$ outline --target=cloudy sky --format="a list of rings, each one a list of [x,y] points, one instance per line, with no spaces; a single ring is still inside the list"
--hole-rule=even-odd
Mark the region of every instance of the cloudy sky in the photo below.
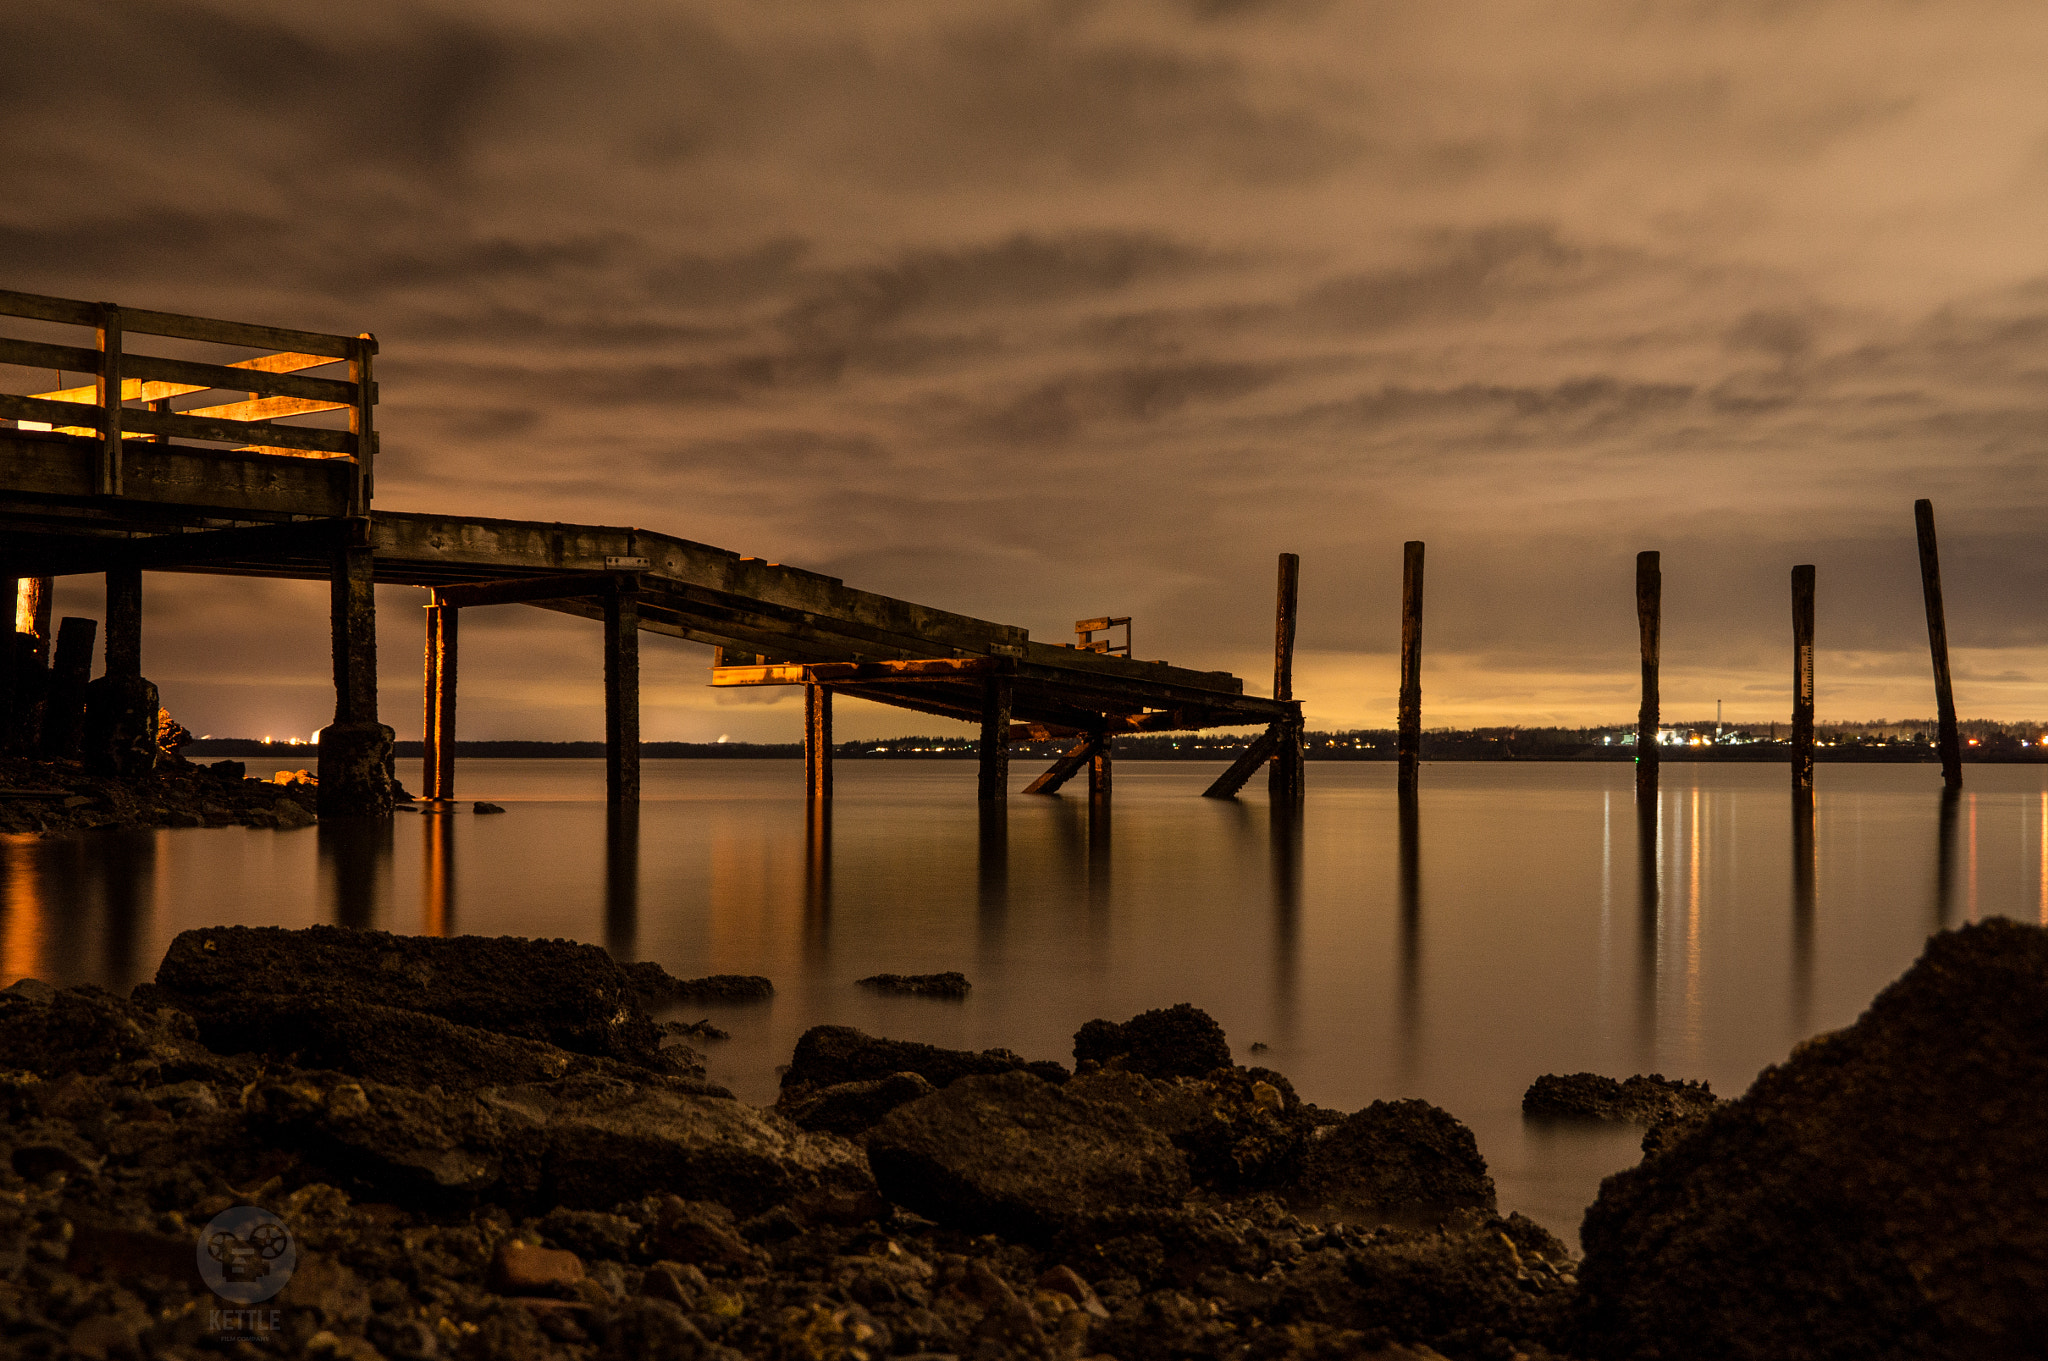
[[[1274,554],[1303,555],[1300,692],[1313,727],[1391,725],[1402,540],[1427,541],[1426,723],[1624,723],[1634,708],[1633,554],[1664,553],[1667,715],[1781,719],[1789,707],[1789,567],[1817,563],[1822,719],[1931,714],[1910,503],[1936,500],[1964,716],[2048,717],[2048,478],[2048,6],[1981,2],[1316,3],[1311,0],[722,0],[718,3],[365,0],[334,7],[198,0],[15,0],[0,9],[0,287],[380,337],[382,506],[647,526],[1063,638],[1081,615],[1133,614],[1139,654],[1268,680]],[[147,671],[198,731],[306,733],[331,713],[319,587],[151,577]],[[595,626],[509,608],[465,623],[465,736],[599,736]],[[801,705],[705,690],[706,649],[648,639],[647,737],[793,739]],[[382,592],[386,721],[418,734],[418,592]],[[932,730],[933,720],[846,705],[844,735]],[[97,587],[74,578],[60,608],[94,613]]]

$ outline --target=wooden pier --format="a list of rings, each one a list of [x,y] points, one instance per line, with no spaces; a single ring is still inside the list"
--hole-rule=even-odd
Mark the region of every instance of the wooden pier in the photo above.
[[[280,329],[0,291],[0,319],[50,338],[0,338],[0,364],[57,372],[53,388],[30,396],[0,394],[0,576],[34,584],[81,572],[107,575],[106,674],[87,710],[87,759],[116,768],[133,761],[144,721],[153,742],[157,695],[144,679],[144,573],[170,571],[329,581],[337,709],[319,741],[322,815],[380,815],[391,808],[391,729],[378,720],[374,585],[396,583],[425,589],[426,797],[453,798],[460,610],[518,603],[602,622],[609,799],[623,805],[639,799],[638,638],[648,632],[714,646],[713,685],[803,685],[806,696],[806,791],[815,802],[831,799],[831,697],[836,690],[911,711],[980,724],[982,800],[1005,799],[1011,741],[1072,736],[1077,747],[1031,788],[1046,793],[1086,765],[1092,794],[1108,795],[1111,745],[1116,735],[1262,725],[1279,797],[1299,799],[1301,709],[1288,690],[1293,635],[1291,594],[1283,583],[1285,651],[1277,697],[1247,696],[1238,677],[1032,639],[1026,630],[856,589],[838,579],[643,529],[374,510],[375,339]],[[49,655],[48,608],[0,662],[0,700]]]

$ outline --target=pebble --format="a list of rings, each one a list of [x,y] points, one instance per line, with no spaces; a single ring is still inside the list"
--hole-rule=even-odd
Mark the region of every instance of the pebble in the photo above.
[[[564,1250],[550,1249],[509,1241],[500,1246],[492,1259],[489,1276],[491,1288],[499,1294],[520,1296],[553,1293],[571,1294],[585,1278],[585,1267],[575,1254]]]

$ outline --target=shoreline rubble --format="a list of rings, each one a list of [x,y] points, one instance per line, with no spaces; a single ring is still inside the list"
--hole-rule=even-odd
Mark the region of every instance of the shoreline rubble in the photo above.
[[[1189,1005],[1081,1027],[1073,1069],[995,1049],[969,1054],[820,1025],[800,1039],[775,1107],[735,1101],[642,999],[760,988],[668,977],[575,942],[232,927],[185,932],[131,997],[23,980],[0,995],[0,1339],[17,1354],[196,1357],[221,1344],[220,1305],[197,1280],[194,1243],[211,1216],[245,1203],[279,1215],[297,1240],[297,1270],[274,1300],[281,1354],[347,1358],[799,1358],[803,1361],[1372,1358],[1388,1361],[1618,1361],[1631,1357],[2005,1355],[2048,1306],[2016,1287],[2048,1263],[2042,1230],[1997,1215],[2040,1190],[2025,1137],[1989,1157],[2002,1181],[1921,1166],[1952,1148],[1902,1135],[1876,1151],[1855,1144],[1856,1121],[1926,1119],[1921,1098],[1872,1080],[1887,1062],[1933,1076],[1978,1138],[2028,1131],[2044,1087],[1997,1081],[2048,1075],[2048,930],[1998,922],[1949,933],[1850,1030],[1810,1043],[1606,1185],[1587,1219],[1585,1260],[1521,1214],[1502,1216],[1470,1130],[1423,1101],[1381,1101],[1347,1114],[1303,1102],[1281,1073],[1235,1065],[1216,1022]],[[1896,1229],[1870,1239],[1858,1188],[1876,1165]],[[1871,1300],[1894,1341],[1825,1313],[1827,1287],[1842,1301]],[[1825,1199],[1839,1220],[1817,1228],[1797,1216]],[[1957,1033],[1983,1054],[1958,1062]]]

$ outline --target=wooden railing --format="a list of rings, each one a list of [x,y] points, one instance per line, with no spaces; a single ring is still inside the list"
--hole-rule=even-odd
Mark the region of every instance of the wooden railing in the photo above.
[[[368,333],[352,337],[276,328],[0,290],[0,316],[92,328],[91,347],[0,337],[0,364],[89,375],[93,382],[23,395],[0,393],[0,418],[21,430],[95,439],[100,445],[96,489],[101,495],[122,495],[124,443],[190,441],[232,446],[232,453],[352,460],[356,470],[350,513],[368,513],[376,440],[372,418],[377,393],[371,366],[378,345]],[[141,353],[128,342],[139,335],[254,349],[264,353],[227,363],[212,363]],[[348,429],[282,424],[281,418],[346,410]],[[347,378],[311,376],[304,371],[345,363]],[[200,394],[232,394],[177,407],[172,402]]]

